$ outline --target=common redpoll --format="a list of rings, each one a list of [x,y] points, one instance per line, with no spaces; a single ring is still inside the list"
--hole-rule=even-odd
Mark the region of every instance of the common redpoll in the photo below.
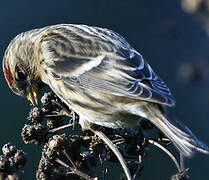
[[[150,66],[136,50],[130,46],[128,42],[118,34],[110,30],[101,28],[83,25],[63,24],[59,24],[22,33],[16,36],[9,45],[5,53],[3,63],[3,69],[5,77],[9,86],[16,94],[27,97],[33,103],[38,102],[38,92],[41,88],[39,84],[43,82],[49,86],[54,92],[58,96],[73,110],[79,114],[82,128],[87,128],[90,123],[112,128],[123,128],[136,125],[140,117],[148,119],[167,136],[184,156],[191,156],[194,150],[209,153],[209,148],[197,139],[188,128],[181,123],[167,117],[161,108],[164,106],[174,106],[175,101],[168,88],[159,76],[154,72]]]

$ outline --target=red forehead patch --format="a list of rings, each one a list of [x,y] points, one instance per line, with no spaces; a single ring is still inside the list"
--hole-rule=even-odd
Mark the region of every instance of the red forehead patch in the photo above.
[[[10,68],[8,68],[4,67],[3,70],[5,78],[10,88],[12,86],[13,82],[13,78],[11,73]]]

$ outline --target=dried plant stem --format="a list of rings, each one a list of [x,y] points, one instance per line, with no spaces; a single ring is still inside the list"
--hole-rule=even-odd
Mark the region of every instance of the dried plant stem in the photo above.
[[[62,150],[63,153],[67,158],[70,162],[75,169],[76,167],[74,163],[67,153],[65,149]]]
[[[182,173],[185,169],[184,160],[184,157],[182,153],[180,151],[180,166]]]
[[[121,138],[122,139],[117,139],[111,141],[116,144],[120,144],[125,142],[125,140]]]
[[[95,180],[98,178],[92,178],[86,174],[76,168],[73,167],[73,168],[69,166],[64,162],[59,159],[56,159],[55,161],[65,167],[69,169],[71,171],[68,173],[73,174],[75,174],[79,176],[85,178],[83,179],[91,180]]]
[[[123,157],[119,150],[117,148],[107,136],[100,131],[95,129],[94,128],[90,126],[91,127],[89,127],[92,132],[104,141],[107,146],[112,150],[118,159],[121,165],[128,180],[132,180],[132,178],[129,170],[127,166],[126,162]]]
[[[148,140],[149,143],[155,145],[156,146],[166,153],[172,160],[175,164],[178,170],[178,172],[182,172],[182,171],[178,162],[171,152],[169,151],[163,146],[155,141],[150,139],[151,140]]]
[[[66,128],[72,127],[74,125],[72,124],[65,124],[67,125],[60,126],[60,127],[49,130],[49,133],[55,133],[57,131],[62,130]]]

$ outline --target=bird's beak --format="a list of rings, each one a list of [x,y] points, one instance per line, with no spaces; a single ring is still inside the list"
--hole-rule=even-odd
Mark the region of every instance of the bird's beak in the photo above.
[[[31,87],[31,88],[27,95],[26,96],[29,101],[34,105],[38,105],[38,96],[39,92],[37,87]]]

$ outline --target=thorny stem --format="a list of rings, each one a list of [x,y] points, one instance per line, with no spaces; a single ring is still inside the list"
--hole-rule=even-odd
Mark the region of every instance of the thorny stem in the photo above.
[[[178,162],[171,152],[169,151],[163,146],[155,141],[150,139],[151,140],[148,140],[149,143],[154,145],[158,147],[163,151],[172,159],[176,166],[178,170],[178,172],[182,172],[182,168],[181,170],[180,166]]]
[[[64,162],[59,159],[56,159],[55,161],[65,167],[69,169],[71,171],[68,173],[73,174],[75,174],[79,176],[85,178],[83,179],[91,180],[95,180],[98,178],[92,178],[86,174],[76,168],[73,167],[73,168],[69,166]]]
[[[100,131],[95,129],[94,128],[90,126],[89,129],[96,135],[103,140],[108,147],[112,150],[118,159],[124,171],[124,173],[125,173],[128,180],[132,180],[132,178],[129,170],[127,166],[126,162],[120,152],[117,148],[107,136]]]

